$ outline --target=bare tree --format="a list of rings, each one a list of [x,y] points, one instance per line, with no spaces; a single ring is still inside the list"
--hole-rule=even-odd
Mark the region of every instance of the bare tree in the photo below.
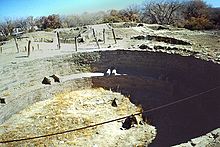
[[[170,1],[166,0],[163,0],[159,1],[153,1],[147,2],[146,0],[143,10],[143,16],[144,20],[150,23],[165,24],[171,24],[176,23],[174,22],[178,20],[178,16],[182,7],[182,4],[177,0],[172,0]]]
[[[56,28],[60,28],[61,26],[61,21],[59,15],[52,14],[54,15],[49,15],[47,18],[47,19],[46,23],[47,27],[55,29]]]
[[[34,28],[33,28],[35,24],[35,20],[34,20],[33,16],[28,16],[30,17],[27,17],[25,21],[26,21],[27,26],[26,27],[27,30],[32,30],[33,32]]]
[[[107,22],[113,22],[114,23],[123,21],[122,14],[120,11],[116,10],[109,10],[105,16],[104,17],[103,22],[107,23],[105,22],[109,23]]]
[[[129,21],[136,22],[140,22],[140,6],[136,5],[131,5],[126,9],[122,10],[119,12],[121,16],[123,21]]]
[[[212,21],[211,20],[210,14],[211,14],[210,6],[206,4],[203,0],[189,0],[191,1],[186,1],[184,4],[184,8],[183,15],[185,20],[184,25],[185,28],[192,29],[196,29],[196,30],[200,29],[204,30],[205,29],[210,29],[214,27],[214,25]]]
[[[184,9],[183,14],[185,19],[190,19],[192,17],[208,17],[209,15],[209,6],[202,0],[190,0],[185,2],[184,3]]]
[[[215,29],[218,28],[216,29],[220,29],[220,8],[211,8],[209,9],[210,11],[210,19],[213,23],[214,26],[215,24]]]
[[[58,15],[52,14],[54,15],[50,15],[47,17],[44,16],[37,19],[38,20],[32,20],[32,18],[30,22],[29,20],[29,24],[31,25],[35,24],[40,28],[44,29],[51,28],[51,29],[60,28],[62,26],[60,16]]]
[[[14,22],[11,20],[13,19],[7,18],[4,20],[6,21],[1,24],[1,28],[3,28],[4,34],[7,36],[12,34],[14,26]]]
[[[26,19],[22,18],[18,19],[14,21],[14,26],[18,28],[22,28],[20,29],[25,30],[27,29],[27,23]]]
[[[0,30],[1,34],[5,37],[7,36],[6,27],[4,23],[0,23]]]

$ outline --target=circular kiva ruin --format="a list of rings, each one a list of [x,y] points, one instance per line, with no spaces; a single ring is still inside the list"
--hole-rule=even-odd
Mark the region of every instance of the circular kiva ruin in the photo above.
[[[83,50],[75,52],[70,52],[63,54],[58,54],[48,57],[28,59],[16,58],[16,61],[11,61],[4,65],[1,65],[0,76],[1,95],[0,116],[0,146],[18,146],[33,145],[64,146],[130,146],[134,145],[139,146],[166,146],[177,145],[183,143],[190,145],[199,144],[202,139],[198,140],[190,140],[211,132],[208,141],[211,144],[218,136],[220,120],[219,113],[220,115],[220,74],[219,55],[192,50],[192,46],[198,46],[192,41],[181,40],[174,36],[164,38],[155,33],[155,35],[146,35],[138,34],[126,37],[131,41],[140,41],[139,45],[135,44],[127,48],[117,46],[108,48],[109,44],[104,48],[93,50]],[[162,31],[145,26],[145,30],[150,29],[155,32]],[[119,45],[125,36],[121,35],[117,42]],[[134,31],[140,27],[135,27],[129,30]],[[169,33],[173,30],[167,30]],[[118,34],[116,30],[116,39]]]

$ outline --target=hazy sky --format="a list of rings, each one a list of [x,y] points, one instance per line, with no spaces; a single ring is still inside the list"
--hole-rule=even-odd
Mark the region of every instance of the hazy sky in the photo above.
[[[86,11],[89,12],[94,12],[103,10],[114,9],[121,9],[125,8],[130,5],[135,4],[140,4],[144,1],[147,1],[145,0],[0,0],[0,20],[3,20],[8,17],[15,19],[15,18],[19,18],[29,16],[35,16],[33,17],[42,16],[46,16],[52,14],[79,14]],[[220,7],[220,0],[206,0],[207,3],[210,4],[215,7]]]

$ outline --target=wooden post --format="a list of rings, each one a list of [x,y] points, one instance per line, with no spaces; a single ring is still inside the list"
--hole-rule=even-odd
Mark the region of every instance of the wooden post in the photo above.
[[[34,51],[34,46],[32,46],[32,51]]]
[[[31,41],[29,39],[28,44],[28,56],[29,58],[30,54],[31,48],[30,50],[31,45]]]
[[[117,43],[115,33],[113,28],[112,30],[113,35],[114,39],[116,45]]]
[[[37,44],[37,47],[39,51],[39,44]]]
[[[0,53],[4,52],[3,51],[2,45],[0,48]]]
[[[99,50],[100,48],[95,32],[95,30],[93,28],[93,35],[95,39],[96,43],[98,47]]]
[[[77,41],[77,37],[75,37],[75,47],[76,53],[78,50]]]
[[[103,41],[105,45],[105,29],[103,29]]]
[[[61,48],[60,43],[59,33],[57,32],[58,45],[58,49],[60,49]]]
[[[25,53],[27,51],[27,47],[25,45]]]
[[[14,38],[15,44],[17,49],[17,53],[19,53],[19,50],[17,40],[15,36]]]

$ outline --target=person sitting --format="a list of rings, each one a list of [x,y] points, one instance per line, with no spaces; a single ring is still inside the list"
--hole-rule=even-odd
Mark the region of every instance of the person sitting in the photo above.
[[[104,76],[110,76],[111,74],[111,70],[108,68],[106,72],[105,71]]]
[[[111,76],[112,75],[117,75],[117,72],[115,68],[112,70]]]

